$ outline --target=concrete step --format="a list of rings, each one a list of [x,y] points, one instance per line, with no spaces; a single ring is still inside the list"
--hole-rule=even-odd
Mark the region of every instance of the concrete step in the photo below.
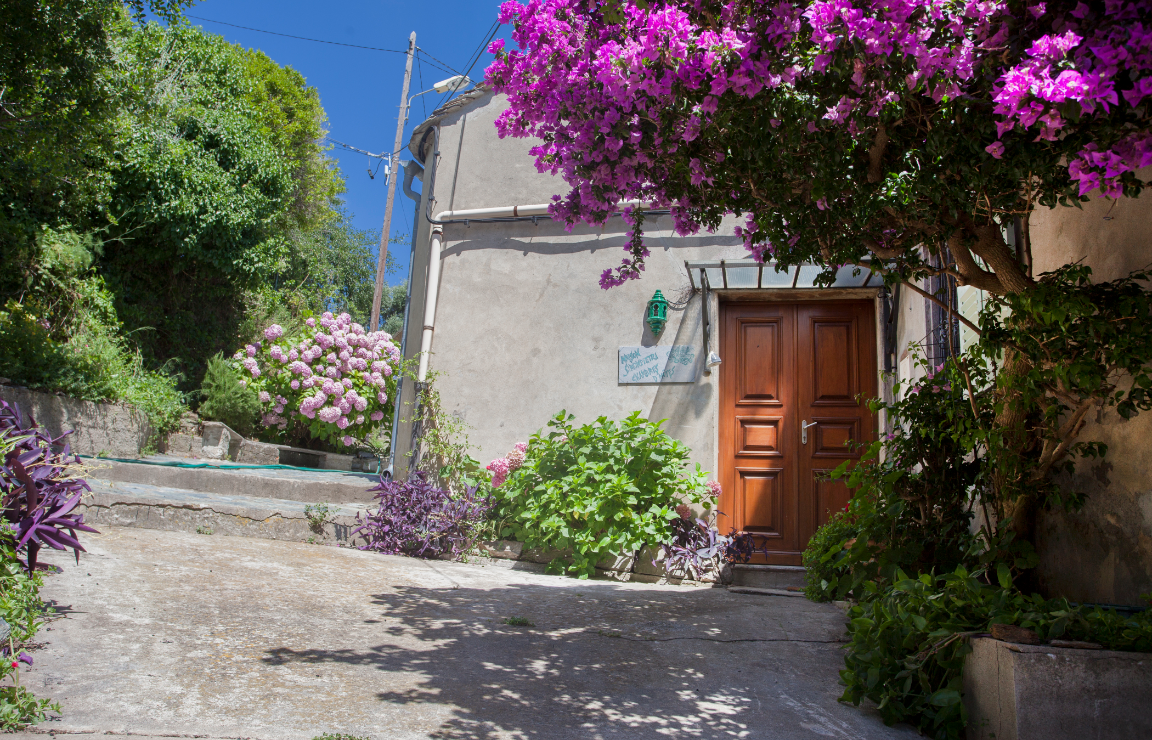
[[[93,492],[85,496],[83,505],[78,509],[84,513],[86,523],[98,529],[102,526],[120,526],[211,534],[221,534],[326,544],[359,545],[364,541],[352,534],[358,514],[362,519],[371,507],[362,503],[332,504],[321,525],[315,527],[306,514],[307,502],[257,496],[229,495],[134,483],[116,482],[89,478]]]
[[[732,586],[759,589],[776,589],[781,590],[802,589],[804,585],[805,569],[801,566],[758,565],[754,564],[737,564],[732,566]]]
[[[173,462],[179,459],[156,455],[141,462],[125,462],[91,458],[84,461],[95,468],[89,477],[100,480],[222,495],[276,499],[312,503],[352,504],[373,502],[373,495],[367,490],[378,482],[378,477],[372,474],[345,471],[250,467],[224,462],[197,461],[193,464],[207,467],[177,467],[145,462]]]

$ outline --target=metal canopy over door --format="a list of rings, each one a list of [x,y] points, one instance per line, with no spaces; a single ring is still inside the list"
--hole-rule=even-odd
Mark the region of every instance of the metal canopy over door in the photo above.
[[[816,528],[849,501],[844,482],[827,480],[827,473],[844,461],[858,458],[857,443],[872,441],[876,422],[865,401],[877,391],[873,304],[868,301],[786,303],[721,303],[721,354],[720,479],[723,487],[718,527],[725,532],[731,527],[754,534],[768,552],[765,563],[799,566],[801,552]]]

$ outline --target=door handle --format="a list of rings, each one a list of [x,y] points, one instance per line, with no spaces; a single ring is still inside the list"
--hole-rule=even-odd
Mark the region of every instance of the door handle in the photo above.
[[[818,422],[813,422],[809,423],[805,420],[802,420],[802,441],[801,439],[803,445],[806,445],[808,441],[808,433],[807,431],[809,427],[816,426]]]

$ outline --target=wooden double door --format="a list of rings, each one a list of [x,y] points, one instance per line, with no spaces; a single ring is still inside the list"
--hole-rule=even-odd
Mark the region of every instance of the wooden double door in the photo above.
[[[846,460],[859,459],[859,444],[874,440],[875,419],[866,402],[876,395],[877,380],[874,305],[870,300],[786,303],[721,302],[720,479],[723,489],[719,505],[718,529],[725,533],[731,528],[753,534],[768,553],[757,561],[783,565],[799,565],[801,553],[817,527],[848,503],[849,491],[842,480],[829,480],[827,474]]]

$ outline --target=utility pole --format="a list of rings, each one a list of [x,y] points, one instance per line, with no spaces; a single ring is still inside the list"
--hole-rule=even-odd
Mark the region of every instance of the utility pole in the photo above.
[[[390,227],[395,191],[399,158],[404,127],[407,119],[408,95],[415,48],[416,34],[414,30],[410,35],[395,141],[389,160],[389,167],[385,215],[381,234],[370,327],[368,331],[378,331],[390,231]]]

